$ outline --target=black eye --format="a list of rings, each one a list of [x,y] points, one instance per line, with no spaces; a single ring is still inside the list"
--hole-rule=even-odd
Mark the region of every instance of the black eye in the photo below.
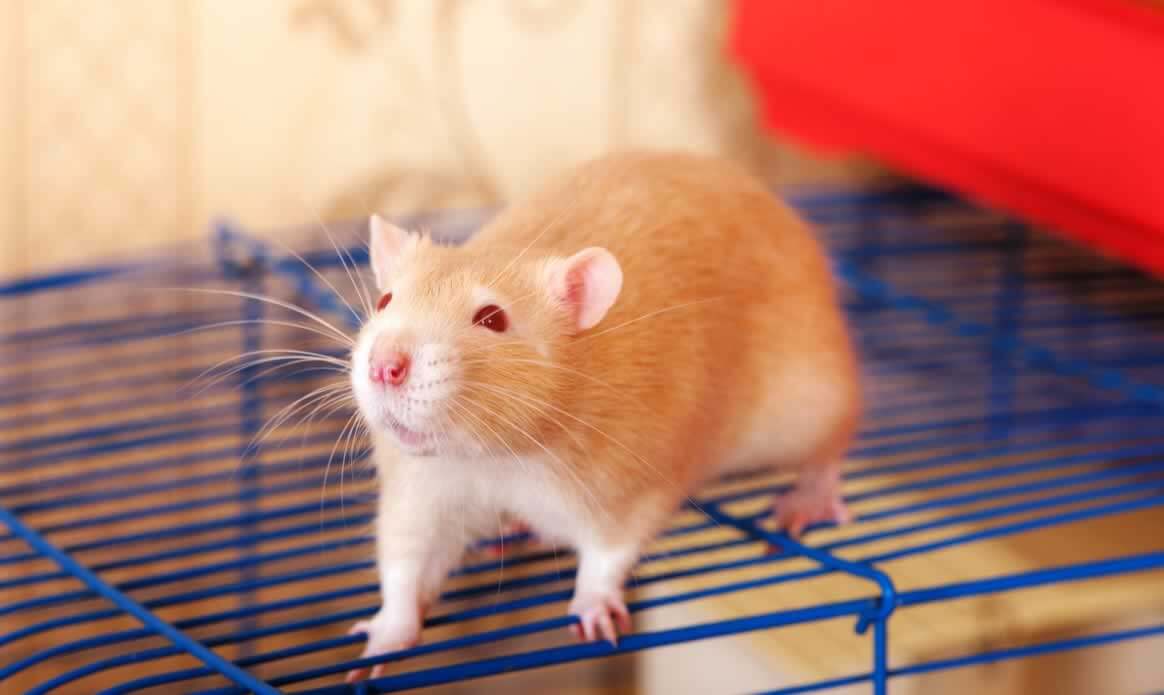
[[[473,321],[474,325],[480,325],[494,332],[504,332],[508,326],[508,320],[506,315],[502,309],[495,305],[486,305],[477,311]]]
[[[382,311],[391,301],[393,296],[391,292],[387,292],[380,298],[378,302],[376,307],[377,311]]]

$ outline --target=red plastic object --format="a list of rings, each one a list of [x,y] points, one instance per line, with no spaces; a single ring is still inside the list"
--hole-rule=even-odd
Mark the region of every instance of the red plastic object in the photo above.
[[[736,0],[731,50],[754,79],[767,126],[829,150],[868,153],[917,176],[1047,226],[1095,248],[1164,276],[1164,14],[1123,0]]]

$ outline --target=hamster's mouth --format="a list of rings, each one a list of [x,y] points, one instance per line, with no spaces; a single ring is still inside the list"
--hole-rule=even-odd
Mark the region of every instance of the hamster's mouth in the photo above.
[[[383,422],[393,433],[400,443],[411,450],[425,452],[431,450],[434,443],[434,438],[432,434],[412,430],[391,415],[384,413]]]

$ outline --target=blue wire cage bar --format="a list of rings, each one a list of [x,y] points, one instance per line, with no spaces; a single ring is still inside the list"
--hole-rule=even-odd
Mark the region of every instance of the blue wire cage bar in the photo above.
[[[983,576],[952,577],[936,561],[923,580],[903,582],[902,565],[1062,527],[1083,534],[1108,519],[1157,514],[1164,503],[1164,364],[1164,290],[1150,279],[1052,240],[1008,218],[929,189],[910,186],[871,191],[805,190],[790,192],[792,202],[817,225],[830,249],[864,359],[869,413],[845,474],[853,525],[812,529],[800,543],[768,530],[763,518],[772,494],[789,483],[784,474],[767,472],[725,479],[702,492],[636,567],[630,609],[641,624],[617,646],[575,643],[565,634],[573,565],[568,554],[507,539],[505,556],[473,551],[427,622],[424,644],[392,656],[387,676],[353,687],[342,682],[348,669],[372,663],[358,658],[362,637],[345,634],[350,624],[373,613],[379,603],[369,537],[374,483],[349,410],[338,398],[302,402],[304,394],[344,379],[329,363],[262,360],[303,351],[345,358],[345,345],[295,307],[302,306],[350,334],[358,326],[360,279],[347,267],[367,262],[358,227],[296,237],[293,251],[221,224],[206,249],[0,284],[0,622],[0,692],[374,693],[430,686],[689,643],[842,620],[862,639],[863,667],[806,682],[768,684],[772,693],[814,692],[856,683],[882,694],[909,676],[1163,636],[1164,624],[1151,622],[916,661],[893,656],[903,615],[968,599],[1070,584],[1082,592],[1102,592],[1125,576],[1164,576],[1164,539],[1153,533],[1054,565],[996,569]],[[746,598],[744,613],[644,627],[643,618],[727,597]],[[478,226],[484,213],[447,214],[406,221],[454,241]],[[802,588],[796,605],[773,605],[764,591]],[[810,588],[823,579],[849,582],[847,592],[821,594]]]

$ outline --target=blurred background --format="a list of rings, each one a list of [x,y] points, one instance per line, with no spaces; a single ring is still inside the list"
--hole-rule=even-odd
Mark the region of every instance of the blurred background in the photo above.
[[[69,0],[0,0],[0,211],[0,273],[8,275],[72,264],[203,234],[212,215],[228,214],[252,229],[361,217],[368,213],[496,204],[527,191],[551,171],[607,150],[634,145],[681,147],[732,156],[761,169],[803,175],[780,157],[792,157],[761,135],[747,83],[724,49],[730,4],[705,0],[127,0],[81,6]],[[834,168],[801,163],[805,175]]]

